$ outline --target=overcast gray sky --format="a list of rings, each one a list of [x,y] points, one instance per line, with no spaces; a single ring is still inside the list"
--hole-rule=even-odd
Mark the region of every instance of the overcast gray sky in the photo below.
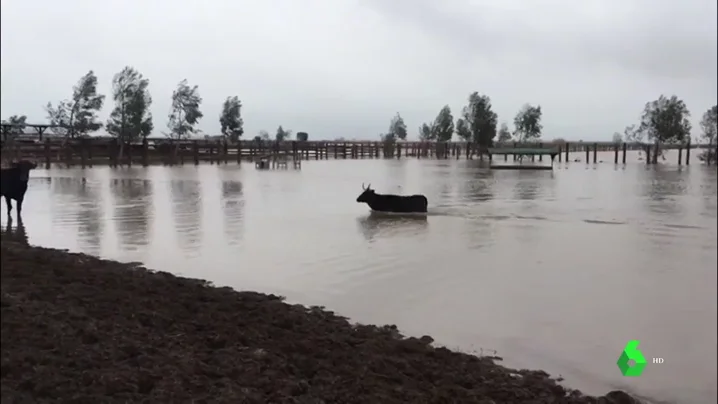
[[[207,133],[218,134],[221,105],[226,96],[238,95],[242,101],[246,136],[254,136],[261,128],[273,132],[279,124],[295,131],[307,131],[312,139],[354,138],[377,139],[397,111],[405,118],[411,137],[416,139],[419,125],[434,118],[442,106],[449,103],[456,117],[471,91],[489,95],[501,122],[512,123],[514,115],[525,102],[543,106],[544,138],[601,140],[637,121],[644,104],[662,94],[682,96],[693,113],[694,133],[702,113],[716,103],[717,81],[716,0],[285,0],[1,0],[1,117],[24,113],[32,123],[46,123],[45,104],[70,97],[72,86],[91,68],[98,74],[101,92],[109,96],[101,118],[106,119],[113,105],[109,98],[112,76],[129,64],[149,78],[156,136],[166,129],[171,93],[183,78],[199,86],[205,116],[198,127]]]

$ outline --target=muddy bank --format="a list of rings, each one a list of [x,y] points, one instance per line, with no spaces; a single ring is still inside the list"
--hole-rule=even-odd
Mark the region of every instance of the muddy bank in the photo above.
[[[212,287],[206,283],[89,256],[30,246],[4,236],[1,245],[2,403],[54,402],[91,404],[141,402],[164,403],[598,403],[633,403],[624,393],[613,392],[603,397],[588,397],[559,385],[544,372],[506,369],[491,360],[431,346],[431,337],[403,338],[393,326],[380,327],[350,324],[347,320],[326,310],[286,304],[277,296]]]

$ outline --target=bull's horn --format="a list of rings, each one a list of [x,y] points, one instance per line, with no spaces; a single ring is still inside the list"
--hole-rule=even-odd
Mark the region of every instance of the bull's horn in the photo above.
[[[365,185],[364,187],[364,183],[362,183],[362,189],[365,190],[366,190]]]
[[[367,189],[371,189],[371,184],[368,184]]]

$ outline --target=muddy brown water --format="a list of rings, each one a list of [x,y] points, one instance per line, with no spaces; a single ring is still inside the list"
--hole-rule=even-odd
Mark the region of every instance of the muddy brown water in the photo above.
[[[672,155],[663,166],[647,167],[633,157],[627,166],[614,167],[611,153],[600,156],[605,164],[557,163],[555,171],[489,171],[476,161],[398,160],[309,161],[299,170],[258,171],[251,165],[110,168],[34,170],[24,206],[23,229],[30,243],[69,249],[126,261],[140,261],[153,268],[233,287],[285,295],[289,301],[322,305],[360,322],[397,324],[407,335],[430,335],[449,348],[502,355],[507,366],[542,369],[565,378],[567,385],[594,395],[621,388],[655,402],[716,403],[716,347],[717,177],[715,168],[700,165],[678,168]],[[427,218],[370,216],[367,206],[355,202],[364,181],[382,193],[425,193],[431,204]],[[649,363],[641,377],[622,377],[615,363],[625,343],[636,338]],[[2,204],[2,226],[9,224]],[[662,364],[650,363],[654,357],[664,358]]]

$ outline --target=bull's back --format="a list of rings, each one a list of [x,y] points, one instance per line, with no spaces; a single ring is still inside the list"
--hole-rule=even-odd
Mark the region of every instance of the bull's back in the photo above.
[[[428,199],[423,195],[413,195],[409,197],[412,201],[412,205],[417,207],[420,212],[427,212],[428,208]]]
[[[419,212],[423,213],[427,212],[428,202],[427,198],[422,195],[401,196],[395,195],[381,195],[380,203],[377,203],[376,206],[372,206],[372,209],[380,211],[407,213]]]

